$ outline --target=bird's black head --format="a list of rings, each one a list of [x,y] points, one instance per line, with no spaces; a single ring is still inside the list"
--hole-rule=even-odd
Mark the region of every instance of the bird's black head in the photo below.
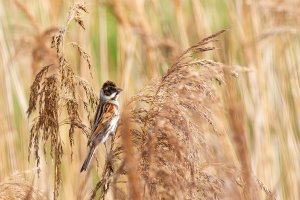
[[[107,81],[103,84],[102,89],[103,93],[107,98],[112,99],[116,97],[122,90],[123,89],[118,88],[114,82],[110,81]]]

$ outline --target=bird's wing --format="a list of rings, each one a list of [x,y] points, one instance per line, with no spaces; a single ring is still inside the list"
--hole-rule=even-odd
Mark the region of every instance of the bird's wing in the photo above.
[[[111,120],[116,114],[117,111],[116,106],[115,104],[107,102],[103,103],[101,103],[98,105],[96,114],[94,120],[93,128],[92,129],[92,133],[89,139],[88,144],[88,145],[96,138],[101,134],[104,134],[103,131],[107,126]]]

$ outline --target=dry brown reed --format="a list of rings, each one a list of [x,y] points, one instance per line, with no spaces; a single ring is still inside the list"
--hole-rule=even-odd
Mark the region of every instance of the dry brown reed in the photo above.
[[[112,8],[113,13],[117,20],[121,30],[124,34],[124,38],[128,40],[132,38],[135,34],[142,45],[142,49],[141,49],[144,53],[145,58],[142,58],[144,62],[148,67],[146,69],[147,74],[151,77],[158,75],[158,69],[154,66],[159,66],[164,63],[166,58],[174,59],[174,56],[178,54],[178,46],[175,41],[174,41],[169,38],[163,37],[155,34],[151,27],[151,20],[145,17],[146,10],[144,6],[142,6],[143,3],[135,0],[131,2],[121,1],[109,1],[106,5],[110,8]],[[123,47],[121,43],[121,48],[127,48],[125,42]],[[122,12],[126,10],[129,12]],[[167,54],[164,52],[170,52]]]
[[[22,40],[28,41],[26,42],[20,42],[18,51],[25,51],[30,50],[32,54],[32,73],[34,77],[39,70],[40,70],[40,66],[45,64],[46,63],[55,63],[55,54],[48,44],[51,39],[52,36],[58,31],[58,27],[50,27],[43,30],[41,26],[31,13],[28,7],[24,2],[18,0],[14,0],[19,9],[24,13],[26,17],[29,21],[34,30],[34,32],[31,36],[27,36],[30,34],[26,34],[22,35]]]
[[[222,192],[224,181],[219,174],[209,174],[199,168],[204,160],[202,154],[210,148],[204,137],[206,131],[213,135],[219,134],[216,127],[212,108],[218,104],[217,96],[214,86],[218,82],[223,83],[223,78],[222,65],[212,61],[200,59],[198,54],[215,48],[212,44],[218,35],[225,31],[222,31],[204,39],[184,52],[175,63],[160,80],[157,80],[133,99],[132,117],[134,121],[134,128],[132,132],[138,154],[139,168],[140,174],[142,181],[143,194],[142,195],[143,199],[188,199],[201,198],[203,199],[212,197],[219,198],[226,194]],[[205,101],[211,101],[210,105]]]
[[[97,99],[88,82],[77,76],[73,62],[79,64],[76,55],[69,60],[67,48],[72,45],[89,67],[98,59],[92,59],[100,54],[94,46],[108,45],[100,59],[101,66],[93,69],[101,71],[101,80],[96,80],[95,86],[105,79],[116,77],[131,95],[151,78],[150,74],[159,74],[168,70],[169,52],[173,56],[183,48],[219,27],[232,26],[231,30],[224,40],[225,49],[216,53],[222,54],[222,62],[243,66],[241,71],[251,71],[251,73],[242,73],[237,81],[222,77],[227,73],[233,74],[232,68],[213,61],[197,57],[191,52],[210,50],[214,45],[198,48],[200,44],[187,51],[191,57],[184,56],[176,62],[163,77],[156,80],[133,97],[129,106],[123,106],[122,122],[105,158],[104,171],[100,173],[100,180],[92,194],[93,198],[119,199],[138,198],[158,198],[223,199],[261,199],[265,193],[267,199],[298,199],[299,195],[299,110],[299,71],[297,67],[299,50],[299,3],[291,0],[273,1],[228,1],[221,3],[217,0],[201,1],[194,0],[186,1],[105,1],[107,6],[99,5],[97,1],[89,1],[93,7],[90,11],[89,24],[84,24],[80,14],[87,12],[79,3],[72,7],[65,27],[59,29],[54,26],[64,14],[66,2],[56,0],[35,2],[31,0],[26,4],[19,0],[15,1],[18,7],[26,15],[18,15],[13,7],[3,0],[0,8],[1,24],[0,38],[1,42],[1,88],[3,95],[0,108],[10,110],[0,117],[9,123],[0,124],[1,133],[5,133],[1,141],[1,156],[4,160],[0,167],[2,177],[18,169],[29,168],[25,158],[27,147],[19,148],[22,142],[28,144],[27,120],[18,120],[20,100],[16,103],[14,98],[25,98],[26,90],[13,88],[33,81],[21,76],[28,59],[32,58],[33,75],[37,75],[32,87],[30,105],[34,122],[31,136],[32,151],[38,165],[42,163],[43,155],[39,158],[40,147],[44,144],[44,149],[53,154],[55,166],[59,166],[58,160],[70,163],[59,154],[69,152],[61,142],[70,146],[70,158],[75,147],[81,154],[85,150],[76,137],[76,128],[87,135],[89,130],[81,111],[86,111],[90,118]],[[61,180],[64,185],[60,198],[64,199],[76,196],[81,200],[90,185],[94,169],[92,166],[80,184],[74,183],[78,174],[77,167],[83,160],[75,158]],[[84,43],[70,41],[64,36],[76,34],[67,27],[73,20],[88,33],[75,35]],[[52,190],[49,183],[42,178],[36,183]],[[92,46],[93,57],[89,56],[83,49]],[[52,164],[48,161],[47,166],[40,165],[45,174]],[[98,17],[99,7],[108,13],[100,13],[106,19]],[[55,33],[52,50],[48,43]],[[130,83],[130,76],[140,76]],[[102,27],[106,27],[108,35],[104,35]],[[59,186],[56,173],[55,190]],[[16,44],[12,38],[25,44]],[[18,53],[30,51],[32,55]],[[25,33],[26,22],[30,27]],[[47,108],[46,101],[53,110]],[[52,171],[59,172],[59,167]],[[47,29],[43,27],[50,22]],[[41,68],[52,63],[54,65]]]
[[[122,121],[116,138],[121,136],[122,142],[113,139],[101,178],[93,192],[90,199],[95,199],[98,190],[100,194],[100,199],[104,199],[111,187],[115,199],[222,199],[226,198],[243,199],[252,199],[243,191],[250,186],[232,156],[223,151],[227,146],[222,142],[227,135],[217,123],[217,115],[224,112],[220,103],[221,95],[219,85],[225,83],[224,73],[237,76],[233,69],[220,63],[199,58],[199,54],[215,49],[213,44],[218,36],[224,32],[223,30],[204,39],[184,52],[167,72],[167,73],[143,89],[125,106],[122,116]],[[252,177],[248,174],[246,178]]]
[[[47,199],[43,193],[32,185],[34,184],[29,182],[19,175],[14,175],[16,176],[11,177],[0,182],[0,200],[14,200],[18,199],[27,200],[47,200]]]
[[[42,142],[44,146],[44,153],[46,156],[46,144],[50,143],[50,154],[54,161],[54,199],[57,199],[59,194],[59,188],[61,181],[61,161],[63,154],[63,149],[61,135],[65,133],[59,129],[63,126],[69,124],[69,140],[71,148],[71,158],[73,157],[72,148],[74,144],[74,134],[76,128],[81,130],[84,134],[88,135],[88,128],[81,120],[79,112],[80,105],[89,113],[93,110],[98,101],[96,96],[87,81],[77,76],[76,76],[65,55],[65,34],[71,22],[74,21],[80,25],[84,29],[83,21],[81,16],[83,12],[87,12],[84,3],[75,3],[70,9],[68,18],[65,26],[59,30],[52,40],[52,46],[56,51],[56,57],[58,65],[54,64],[43,67],[36,76],[30,90],[30,94],[29,107],[27,112],[29,116],[33,115],[34,111],[38,110],[38,114],[34,117],[32,127],[30,131],[29,153],[33,149],[37,167],[39,167],[40,162],[39,149]],[[77,48],[81,55],[87,62],[90,70],[91,65],[88,54],[80,47],[75,42],[70,43]],[[79,94],[80,90],[84,90],[87,101]],[[67,116],[62,116],[63,109],[67,112]],[[52,73],[48,71],[52,67]]]

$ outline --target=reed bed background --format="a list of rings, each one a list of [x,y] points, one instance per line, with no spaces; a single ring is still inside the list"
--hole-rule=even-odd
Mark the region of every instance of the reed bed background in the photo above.
[[[1,61],[0,136],[0,199],[88,199],[92,198],[121,199],[300,199],[300,162],[299,157],[300,119],[299,22],[299,2],[291,0],[271,1],[264,0],[258,1],[235,0],[225,1],[214,0],[158,1],[117,0],[105,1],[95,0],[84,2],[65,1],[1,0],[0,13],[0,29]],[[115,81],[124,91],[120,98],[123,110],[122,119],[115,138],[109,141],[107,155],[103,144],[98,148],[96,157],[86,174],[79,171],[87,151],[86,142],[92,114],[102,83],[109,79]],[[56,119],[57,125],[48,119],[36,120],[41,113]],[[38,95],[46,96],[39,102]],[[40,139],[31,140],[41,133]],[[33,93],[41,89],[44,93]],[[33,114],[27,117],[27,110]]]

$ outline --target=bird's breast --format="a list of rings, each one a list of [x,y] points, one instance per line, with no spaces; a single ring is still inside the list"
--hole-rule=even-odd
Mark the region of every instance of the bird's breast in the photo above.
[[[113,132],[114,130],[115,132],[115,128],[116,129],[119,118],[118,114],[117,116],[114,116],[111,121],[110,126]]]

